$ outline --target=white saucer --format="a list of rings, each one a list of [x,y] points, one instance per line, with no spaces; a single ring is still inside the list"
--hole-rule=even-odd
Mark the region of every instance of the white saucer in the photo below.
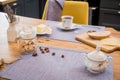
[[[59,29],[66,30],[73,30],[79,28],[76,24],[73,23],[71,27],[70,28],[66,28],[62,26],[62,23],[61,23],[57,26]]]

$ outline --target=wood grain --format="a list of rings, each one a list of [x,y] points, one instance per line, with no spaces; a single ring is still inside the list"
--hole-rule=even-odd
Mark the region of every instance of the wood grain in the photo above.
[[[0,50],[1,54],[0,52],[0,57],[5,56],[7,56],[8,58],[8,56],[12,58],[12,57],[16,57],[20,55],[19,50],[18,44],[16,43],[9,43],[7,42],[6,31],[9,25],[6,19],[5,18],[4,14],[0,13],[0,20],[1,18],[0,23]],[[38,41],[39,45],[55,46],[57,47],[68,48],[76,50],[81,50],[92,51],[95,49],[83,43],[77,43],[64,41],[51,39],[41,38],[43,37],[38,37]],[[113,64],[114,70],[113,70],[114,72],[114,80],[120,80],[120,51],[115,51],[111,53],[113,56],[113,60],[114,66]],[[45,21],[37,19],[30,18],[24,17],[20,17],[19,27],[20,26],[27,26],[31,25],[35,26],[45,22]],[[117,31],[112,28],[108,28],[107,26],[106,30],[108,30],[112,32],[112,36],[115,36],[120,38],[120,32]]]

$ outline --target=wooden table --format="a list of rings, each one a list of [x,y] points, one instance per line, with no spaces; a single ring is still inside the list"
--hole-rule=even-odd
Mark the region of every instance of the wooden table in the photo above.
[[[18,43],[8,43],[7,38],[6,31],[8,27],[8,23],[3,13],[0,13],[0,20],[1,18],[0,23],[0,50],[1,54],[0,52],[0,57],[5,57],[10,58],[7,60],[10,60],[20,55],[19,52],[19,48],[17,44]],[[76,50],[84,50],[91,51],[95,49],[85,44],[71,42],[63,41],[59,40],[49,39],[38,37],[38,41],[40,42],[39,44],[41,45],[54,46],[65,48],[68,48]],[[111,54],[113,54],[114,72],[114,80],[120,80],[120,51],[116,51]],[[22,26],[33,25],[35,26],[45,22],[44,20],[30,18],[24,17],[20,17],[20,24],[19,22],[18,26]],[[112,32],[112,35],[120,38],[120,32],[117,31],[112,28],[106,28],[106,30],[108,30]]]

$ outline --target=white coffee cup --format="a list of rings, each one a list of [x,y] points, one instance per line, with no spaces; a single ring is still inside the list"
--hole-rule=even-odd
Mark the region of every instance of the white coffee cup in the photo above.
[[[62,26],[67,29],[70,29],[72,26],[73,20],[73,16],[64,16],[60,17],[62,18]]]

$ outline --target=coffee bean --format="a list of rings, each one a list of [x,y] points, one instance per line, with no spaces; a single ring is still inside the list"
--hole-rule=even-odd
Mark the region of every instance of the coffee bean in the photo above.
[[[46,51],[50,49],[46,47],[44,50]]]
[[[35,57],[38,56],[36,52],[35,52],[31,55]]]
[[[61,55],[61,58],[64,58],[64,55]]]
[[[40,52],[44,54],[45,53],[43,50]]]
[[[52,55],[55,56],[55,52],[53,52]]]
[[[47,53],[51,51],[48,50],[50,49],[46,47],[46,48],[44,49]]]
[[[39,47],[40,51],[44,51],[42,47]]]
[[[46,47],[44,50],[48,50],[49,48]]]

